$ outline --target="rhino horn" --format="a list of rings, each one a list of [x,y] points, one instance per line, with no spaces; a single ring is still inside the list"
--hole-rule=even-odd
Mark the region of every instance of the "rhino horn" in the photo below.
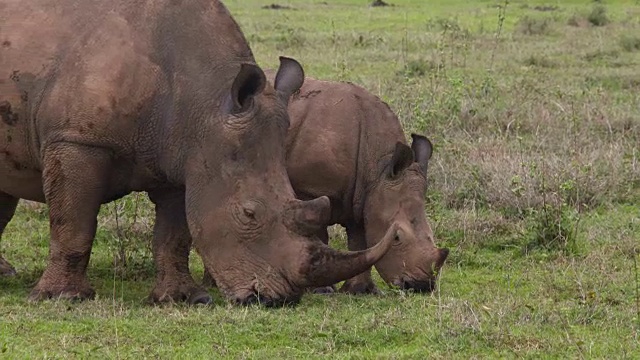
[[[394,223],[387,231],[383,239],[374,246],[366,250],[343,252],[332,249],[319,241],[312,243],[306,268],[302,271],[304,279],[303,287],[313,287],[328,286],[355,276],[365,271],[381,259],[391,247],[393,242],[401,235],[402,231],[397,223]]]
[[[330,199],[326,196],[322,196],[313,200],[306,201],[294,200],[290,203],[289,207],[285,216],[288,228],[303,236],[310,236],[315,234],[324,227],[328,226],[331,214]]]

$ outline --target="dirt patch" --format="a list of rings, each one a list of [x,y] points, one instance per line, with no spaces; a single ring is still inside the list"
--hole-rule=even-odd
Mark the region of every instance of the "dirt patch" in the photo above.
[[[285,5],[281,5],[277,4],[273,3],[275,4],[266,5],[261,8],[263,9],[282,10],[292,9],[291,8],[291,7]]]
[[[545,5],[541,6],[535,6],[533,9],[537,11],[545,12],[554,11],[558,10],[559,8],[558,6],[550,5]]]
[[[375,0],[369,5],[372,7],[377,7],[394,6],[392,5],[387,3],[381,0]]]

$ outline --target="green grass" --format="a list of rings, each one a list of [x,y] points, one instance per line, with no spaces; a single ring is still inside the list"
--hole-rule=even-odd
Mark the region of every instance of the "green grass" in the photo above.
[[[26,303],[26,296],[44,268],[48,247],[47,207],[22,204],[0,243],[1,251],[19,270],[18,277],[0,280],[0,358],[189,358],[299,358],[329,356],[343,358],[638,358],[640,354],[640,322],[638,269],[640,258],[640,55],[635,42],[640,29],[640,4],[636,1],[509,1],[505,11],[503,1],[421,0],[387,0],[395,6],[370,8],[367,0],[288,1],[230,0],[225,2],[241,25],[261,66],[276,67],[278,54],[300,59],[310,77],[357,82],[388,102],[399,115],[406,130],[427,133],[435,145],[427,209],[438,243],[453,249],[442,274],[439,291],[431,295],[405,294],[387,287],[376,277],[384,296],[306,295],[298,307],[291,309],[242,308],[229,305],[216,293],[214,307],[150,306],[144,303],[155,279],[149,243],[153,219],[150,206],[144,195],[134,195],[103,207],[89,273],[98,293],[96,301],[75,304],[63,302]],[[202,274],[202,265],[194,255],[191,266],[198,279]],[[336,230],[333,245],[344,248],[344,234]],[[261,9],[272,2],[291,7],[287,10]]]

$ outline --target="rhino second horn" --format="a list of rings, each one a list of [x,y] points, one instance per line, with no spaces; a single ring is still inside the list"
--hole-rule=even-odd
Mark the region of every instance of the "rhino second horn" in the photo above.
[[[314,235],[320,230],[328,226],[331,216],[331,210],[330,201],[327,196],[323,196],[309,201],[294,200],[285,214],[285,225],[291,230],[303,236],[310,236]]]

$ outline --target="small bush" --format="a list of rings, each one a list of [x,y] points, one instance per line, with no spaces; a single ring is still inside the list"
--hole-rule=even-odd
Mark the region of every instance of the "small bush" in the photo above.
[[[273,32],[268,36],[251,34],[249,39],[253,40],[257,37],[258,42],[266,43],[274,44],[276,49],[280,51],[296,48],[300,48],[307,44],[307,39],[304,30],[301,28],[297,28],[291,27],[283,23],[276,23],[273,27]]]
[[[426,75],[428,72],[442,70],[443,66],[442,64],[437,64],[432,61],[426,61],[421,59],[419,60],[413,60],[408,62],[405,66],[403,70],[398,73],[399,75],[403,75],[407,77],[420,77]]]
[[[543,5],[541,6],[536,6],[533,8],[534,10],[544,12],[555,11],[559,9],[559,7],[554,5]]]
[[[451,31],[455,32],[457,31],[461,31],[462,29],[457,19],[449,18],[433,18],[428,20],[426,25],[429,30],[446,31]]]
[[[426,24],[427,28],[431,31],[439,31],[445,34],[449,34],[450,37],[454,39],[462,40],[471,38],[472,34],[468,29],[462,27],[459,23],[457,19],[453,18],[433,18],[428,20]]]
[[[535,18],[527,16],[520,18],[516,26],[516,30],[521,33],[527,35],[543,35],[548,33],[550,29],[550,20],[546,18]]]
[[[380,7],[393,6],[381,0],[375,0],[369,5],[372,7]]]
[[[528,66],[532,66],[546,68],[550,68],[555,67],[555,64],[550,60],[546,57],[542,56],[532,55],[530,56],[523,61],[524,65]]]
[[[640,50],[640,37],[625,36],[621,38],[620,43],[622,48],[626,51],[631,52]]]
[[[370,34],[354,34],[353,43],[354,47],[367,48],[372,46],[376,46],[384,43],[386,38],[379,36],[374,36]]]
[[[262,9],[266,9],[279,10],[291,9],[291,7],[285,5],[281,5],[273,3],[273,4],[262,6]]]
[[[579,27],[588,26],[588,21],[578,14],[573,14],[568,20],[567,25],[575,27]]]
[[[619,57],[620,53],[618,50],[605,51],[601,50],[595,50],[597,51],[590,52],[584,55],[583,59],[590,62],[597,61],[610,61],[615,59]]]
[[[607,25],[610,21],[608,17],[606,7],[600,5],[596,5],[598,6],[594,6],[590,14],[588,15],[587,20],[594,26],[603,26]]]
[[[536,248],[554,251],[561,251],[568,255],[574,255],[578,252],[577,243],[577,228],[579,221],[579,216],[577,212],[573,207],[564,203],[559,205],[554,205],[546,204],[540,209],[532,209],[531,220],[529,227],[530,241],[528,249]]]
[[[615,75],[611,75],[607,76],[585,76],[585,84],[589,87],[600,87],[609,90],[617,91],[624,90],[636,90],[640,89],[640,77],[627,76]]]

